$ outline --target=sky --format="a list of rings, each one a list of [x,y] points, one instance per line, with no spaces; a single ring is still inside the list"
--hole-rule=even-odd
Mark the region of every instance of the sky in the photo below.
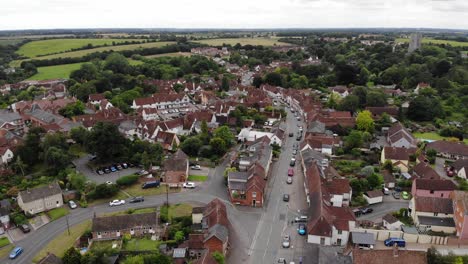
[[[229,0],[105,0],[0,0],[0,30],[70,28],[344,28],[375,27],[468,29],[468,0]]]

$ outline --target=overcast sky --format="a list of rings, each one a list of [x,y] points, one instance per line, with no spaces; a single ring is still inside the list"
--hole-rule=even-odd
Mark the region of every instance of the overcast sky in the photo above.
[[[228,0],[83,0],[0,0],[0,30],[15,29],[85,28],[122,28],[126,27],[139,28],[287,28],[380,27],[419,27],[468,29],[468,0]]]

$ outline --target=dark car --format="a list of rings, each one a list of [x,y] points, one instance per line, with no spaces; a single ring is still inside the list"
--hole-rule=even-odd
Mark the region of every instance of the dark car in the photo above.
[[[18,226],[20,230],[24,233],[29,233],[31,231],[28,225],[24,224]]]
[[[294,135],[294,133],[289,133],[289,137],[293,137]]]
[[[283,197],[283,201],[288,202],[290,197],[289,198],[289,194],[284,194]]]
[[[107,174],[111,173],[111,170],[110,169],[106,167],[105,169],[104,167],[104,172]]]
[[[142,184],[142,189],[144,189],[158,187],[160,186],[160,181],[149,181]]]
[[[300,141],[302,139],[302,135],[298,135],[296,138],[297,141]]]
[[[96,172],[99,176],[100,175],[104,174],[104,172],[102,168],[100,168],[96,170]]]
[[[368,214],[373,212],[373,209],[371,208],[362,208],[360,209],[362,214]]]
[[[136,196],[138,197],[134,197],[129,200],[129,203],[133,203],[144,202],[144,197],[142,196]]]

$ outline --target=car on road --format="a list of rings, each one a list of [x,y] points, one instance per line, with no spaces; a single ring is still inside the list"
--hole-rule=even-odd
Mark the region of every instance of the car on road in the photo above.
[[[285,248],[289,248],[290,246],[290,237],[289,235],[285,235],[284,237],[283,235],[282,247]]]
[[[293,180],[292,177],[288,176],[287,179],[286,183],[288,184],[292,184]]]
[[[401,197],[405,200],[409,200],[410,197],[408,192],[404,191],[403,191],[401,195]]]
[[[294,133],[289,133],[289,137],[293,137],[294,135]]]
[[[101,168],[100,168],[96,170],[96,173],[99,175],[103,175],[104,174],[104,170]]]
[[[303,127],[299,125],[299,131],[302,132],[303,131]]]
[[[298,115],[297,120],[297,121],[301,121],[301,119]]]
[[[293,146],[293,150],[298,150],[298,144],[294,143]]]
[[[298,234],[301,235],[306,235],[306,225],[304,224],[299,224],[298,228],[297,231],[298,229]]]
[[[296,159],[295,158],[291,158],[290,165],[292,167],[296,166],[295,165]]]
[[[136,196],[138,197],[134,197],[129,200],[129,203],[133,203],[144,202],[144,197],[142,196]]]
[[[26,224],[22,224],[18,226],[20,230],[24,233],[29,233],[31,231],[28,225]]]
[[[294,222],[298,223],[303,222],[307,222],[308,218],[308,217],[304,215],[300,215],[302,216],[295,217]]]
[[[373,212],[373,209],[371,208],[365,207],[367,208],[361,208],[360,210],[362,214],[368,214]]]
[[[195,188],[195,183],[191,182],[187,182],[183,183],[183,188],[187,188],[191,189]]]
[[[72,200],[71,199],[68,203],[69,207],[72,209],[73,209],[77,208],[77,204]]]
[[[199,165],[194,165],[190,167],[192,168],[190,169],[195,170],[201,170],[201,166]]]
[[[293,149],[293,150],[292,154],[295,155],[297,154],[297,149]]]
[[[400,193],[398,192],[393,192],[392,195],[395,199],[400,199]]]
[[[287,264],[286,259],[284,258],[279,258],[277,262],[281,264]]]
[[[125,169],[126,169],[130,166],[126,163],[122,163],[121,166]]]
[[[390,194],[390,190],[386,187],[384,187],[383,186],[382,191],[384,194],[385,195],[389,195]]]
[[[391,238],[393,237],[386,239],[384,242],[385,246],[390,247],[394,246],[394,244],[397,244],[398,247],[405,247],[406,243],[404,239],[400,238]]]
[[[9,257],[10,259],[14,259],[16,258],[23,253],[23,248],[21,247],[16,247],[10,252]]]
[[[283,194],[283,201],[285,202],[289,202],[290,197],[289,194]]]
[[[288,171],[288,176],[292,177],[293,175],[294,177],[294,169],[293,168],[289,168]]]
[[[110,202],[109,201],[109,206],[118,206],[123,205],[125,204],[125,200],[114,200]]]
[[[296,138],[296,141],[300,141],[302,139],[302,135],[298,134]]]

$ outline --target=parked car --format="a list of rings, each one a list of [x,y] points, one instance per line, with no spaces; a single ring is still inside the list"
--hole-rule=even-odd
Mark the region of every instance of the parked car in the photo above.
[[[152,188],[155,187],[159,187],[160,185],[160,181],[149,181],[142,184],[142,189]]]
[[[396,188],[395,186],[394,190],[397,192],[401,192],[402,190],[402,188],[397,186]]]
[[[111,170],[110,169],[106,167],[105,169],[104,167],[104,172],[107,174],[111,173]]]
[[[293,180],[291,176],[290,178],[288,175],[286,183],[288,184],[292,184]]]
[[[389,238],[384,241],[385,246],[390,247],[394,246],[394,244],[397,244],[398,247],[405,247],[406,243],[404,239],[400,238]]]
[[[144,175],[148,174],[148,171],[144,170],[141,170],[136,173],[138,175]]]
[[[405,200],[409,200],[410,198],[410,196],[408,192],[404,191],[403,190],[401,197]]]
[[[287,264],[286,259],[284,258],[279,258],[277,262],[280,264]]]
[[[194,165],[190,167],[192,168],[190,169],[195,170],[201,170],[201,166],[199,165]]]
[[[112,185],[114,183],[111,181],[106,181],[107,186],[108,185]]]
[[[136,196],[138,197],[134,197],[129,200],[129,203],[133,203],[144,202],[144,197],[142,196]]]
[[[121,166],[125,169],[127,169],[129,167],[127,163],[122,163]]]
[[[393,192],[392,195],[395,199],[400,199],[400,193],[398,192]]]
[[[388,188],[384,187],[383,187],[382,191],[384,194],[385,195],[389,195],[390,194],[390,190]]]
[[[367,208],[362,208],[360,209],[362,214],[368,214],[373,212],[373,209],[371,208],[365,207]]]
[[[302,216],[295,217],[294,222],[298,223],[303,222],[307,222],[308,218],[308,217],[304,215],[300,215]]]
[[[289,133],[289,137],[293,137],[294,135],[294,133]]]
[[[112,166],[110,168],[111,172],[116,172],[117,171],[116,167]]]
[[[72,200],[71,199],[68,203],[69,207],[72,209],[73,209],[77,208],[77,204]]]
[[[21,247],[16,247],[10,252],[9,257],[10,259],[14,259],[16,258],[23,253],[23,248]]]
[[[24,233],[29,233],[31,231],[28,225],[27,224],[23,224],[18,226],[20,230]]]
[[[99,175],[103,175],[104,173],[103,169],[100,168],[96,170],[96,173]]]
[[[290,246],[290,237],[289,235],[285,235],[284,237],[283,235],[282,247],[285,248],[289,248]]]
[[[296,159],[295,158],[291,158],[290,165],[292,167],[296,166],[295,165]]]
[[[187,188],[191,189],[195,188],[195,183],[191,182],[187,182],[183,183],[183,188]]]
[[[287,175],[291,177],[294,176],[294,169],[293,168],[289,168],[288,170],[288,174]]]
[[[294,143],[293,146],[293,150],[298,150],[298,144]]]
[[[117,169],[118,170],[122,170],[123,169],[121,165],[119,164],[115,165],[114,165]]]
[[[289,194],[284,194],[283,197],[283,201],[288,202],[289,202],[289,198],[290,198]]]
[[[293,149],[293,150],[292,154],[295,155],[297,154],[297,149]]]
[[[299,224],[298,229],[298,234],[301,235],[306,235],[306,228],[305,224]]]
[[[296,138],[296,141],[300,141],[302,139],[302,135],[298,134]]]
[[[110,202],[109,201],[109,206],[118,206],[123,205],[125,204],[125,200],[114,200]]]

